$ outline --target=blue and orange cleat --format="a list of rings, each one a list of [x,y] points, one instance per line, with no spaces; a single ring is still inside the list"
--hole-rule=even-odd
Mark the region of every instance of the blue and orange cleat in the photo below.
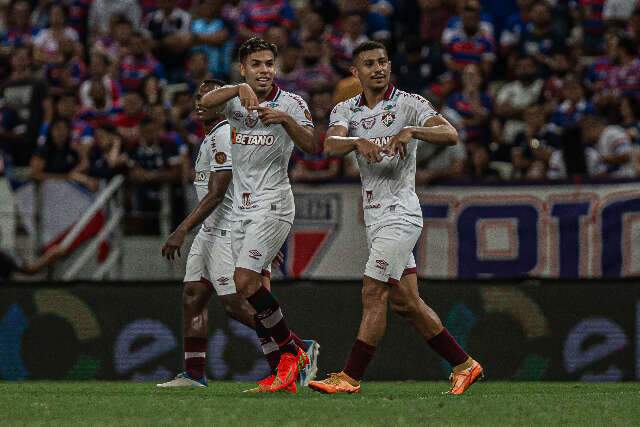
[[[470,365],[468,366],[461,366],[461,369],[452,372],[449,378],[451,382],[451,387],[449,391],[444,394],[461,395],[473,384],[477,381],[484,378],[483,369],[481,365],[476,361],[470,358],[464,365]]]

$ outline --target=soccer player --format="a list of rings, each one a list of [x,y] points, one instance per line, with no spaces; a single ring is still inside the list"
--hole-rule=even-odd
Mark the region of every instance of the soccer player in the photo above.
[[[360,391],[360,382],[386,329],[387,304],[390,303],[392,310],[408,320],[435,351],[452,365],[450,394],[461,394],[482,375],[482,367],[463,350],[442,324],[438,316],[419,296],[415,262],[412,251],[421,233],[423,221],[419,200],[415,192],[416,150],[419,143],[454,145],[458,142],[457,132],[423,97],[396,89],[390,83],[391,66],[385,46],[376,42],[364,42],[354,50],[352,72],[359,80],[363,88],[362,93],[336,105],[332,112],[324,151],[331,155],[345,155],[355,150],[363,187],[363,204],[369,252],[364,274],[362,295],[363,311],[359,332],[343,370],[322,381],[312,381],[309,385],[313,390],[329,393],[354,393]]]
[[[169,237],[162,249],[163,256],[171,260],[180,255],[180,249],[188,232],[198,224],[203,223],[191,247],[187,260],[183,300],[183,323],[185,362],[185,372],[178,374],[175,379],[157,386],[164,387],[206,386],[205,366],[208,326],[208,303],[215,289],[227,314],[247,326],[257,330],[264,353],[273,371],[277,368],[280,357],[279,348],[269,335],[265,328],[255,322],[255,311],[237,291],[233,279],[234,268],[231,245],[232,199],[233,190],[232,177],[232,162],[229,124],[220,113],[213,109],[204,108],[201,104],[202,96],[211,90],[221,87],[225,84],[218,80],[204,80],[196,95],[196,113],[205,126],[207,135],[200,147],[195,166],[195,177],[194,184],[199,201],[198,205]],[[308,351],[314,363],[309,365],[304,379],[308,382],[315,376],[317,356],[319,345],[314,341],[302,341],[293,333],[295,340]],[[262,278],[265,287],[269,288],[268,268]],[[286,390],[293,392],[296,388],[294,384]]]
[[[299,374],[299,366],[305,367],[309,362],[307,354],[296,344],[278,302],[268,288],[261,284],[261,272],[268,266],[288,236],[294,219],[294,201],[287,171],[288,164],[294,144],[305,152],[314,153],[316,149],[312,131],[313,125],[308,107],[300,96],[281,90],[274,82],[277,47],[259,38],[250,38],[239,47],[240,72],[246,83],[227,86],[211,91],[202,98],[204,108],[223,108],[231,127],[232,153],[235,164],[233,171],[234,195],[234,220],[232,231],[232,243],[235,266],[234,278],[237,289],[257,311],[256,320],[266,328],[279,347],[282,353],[275,378],[270,385],[264,384],[268,391],[276,391],[287,387],[294,382]]]

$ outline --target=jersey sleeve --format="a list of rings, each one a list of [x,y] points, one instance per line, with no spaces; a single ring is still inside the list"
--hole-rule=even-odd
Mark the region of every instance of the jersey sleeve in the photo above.
[[[405,101],[407,102],[409,109],[409,117],[408,124],[415,126],[423,126],[428,119],[439,114],[433,107],[430,102],[420,95],[414,94],[406,95]]]
[[[230,118],[232,113],[234,109],[234,104],[237,100],[239,102],[237,95],[236,97],[232,98],[225,103],[222,108],[222,109],[223,114],[228,118],[226,119]],[[227,86],[223,86],[223,88],[233,87],[231,86],[233,85],[225,85]]]
[[[349,124],[350,118],[349,116],[350,110],[347,102],[341,102],[336,105],[331,112],[330,116],[329,127],[337,126],[341,126],[345,128],[345,129],[349,129]]]
[[[302,126],[308,126],[312,127],[314,126],[309,108],[307,104],[301,97],[297,96],[291,96],[291,100],[290,105],[288,109],[289,114],[294,118],[294,120]]]
[[[231,171],[232,169],[230,130],[228,126],[224,126],[216,132],[212,141],[211,170],[212,172]]]

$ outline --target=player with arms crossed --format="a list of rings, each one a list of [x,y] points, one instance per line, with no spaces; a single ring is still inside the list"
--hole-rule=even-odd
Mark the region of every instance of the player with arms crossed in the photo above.
[[[204,108],[222,108],[231,126],[234,196],[234,222],[232,226],[232,244],[235,266],[234,279],[238,292],[242,294],[256,311],[256,322],[261,324],[275,341],[282,353],[275,378],[268,378],[258,383],[261,390],[271,392],[286,388],[296,381],[300,369],[309,363],[309,357],[294,339],[278,302],[268,288],[261,283],[261,272],[267,268],[288,236],[294,219],[295,207],[287,170],[288,164],[294,144],[306,152],[313,153],[316,149],[312,132],[313,125],[307,105],[299,96],[281,90],[273,82],[275,75],[276,46],[257,37],[244,42],[239,49],[240,71],[246,83],[227,86],[209,92],[201,99]]]
[[[203,387],[207,385],[205,372],[208,326],[208,304],[215,289],[228,316],[257,331],[264,354],[274,374],[280,358],[279,348],[271,338],[265,328],[255,322],[255,311],[242,296],[237,293],[233,278],[234,268],[231,245],[231,231],[233,196],[231,147],[229,124],[220,113],[201,105],[202,96],[212,90],[224,86],[224,82],[217,80],[206,80],[200,85],[196,98],[196,113],[205,126],[207,134],[200,147],[195,164],[195,175],[194,184],[199,202],[196,207],[169,237],[162,249],[162,254],[172,261],[178,255],[188,232],[202,222],[202,226],[194,240],[187,259],[183,296],[183,323],[185,362],[185,371],[177,375],[175,379],[157,386],[162,387]],[[314,341],[304,341],[315,364],[318,346]],[[310,363],[304,377],[307,382],[314,376],[318,366]],[[270,284],[268,274],[261,277],[267,289]],[[294,391],[296,387],[293,383],[287,391]]]
[[[464,352],[455,340],[443,326],[438,316],[419,296],[415,261],[412,252],[421,233],[423,221],[421,209],[415,190],[416,150],[418,142],[454,146],[458,140],[457,132],[423,97],[398,90],[390,84],[391,67],[385,47],[378,42],[365,42],[354,49],[352,72],[364,88],[362,93],[337,105],[332,112],[324,151],[331,155],[345,155],[355,150],[363,187],[363,204],[369,252],[364,274],[362,295],[363,311],[359,332],[342,373],[331,374],[324,381],[310,381],[309,388],[326,393],[354,393],[360,390],[360,381],[385,331],[388,302],[394,312],[407,319],[434,350],[453,366],[450,394],[461,394],[482,375],[482,367]]]

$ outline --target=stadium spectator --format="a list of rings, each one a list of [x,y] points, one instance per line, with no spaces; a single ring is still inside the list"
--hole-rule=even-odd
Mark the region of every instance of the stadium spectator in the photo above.
[[[193,108],[194,103],[192,93],[187,91],[179,91],[173,95],[170,119],[175,131],[179,134],[183,141],[186,141],[190,146],[194,146],[198,145],[204,136],[203,128],[199,121],[194,117]]]
[[[464,147],[461,143],[454,146],[447,146],[427,144],[419,144],[416,156],[417,165],[416,176],[416,185],[428,185],[443,180],[460,178],[464,171],[464,167],[466,156],[466,152]]]
[[[106,102],[109,107],[119,105],[121,93],[121,89],[117,81],[111,78],[109,71],[111,64],[108,56],[100,51],[95,51],[90,55],[89,72],[89,78],[80,84],[79,93],[80,102],[83,107],[94,107],[92,98],[88,95],[93,81],[102,83],[106,92]]]
[[[65,61],[61,51],[62,46],[66,43],[71,43],[73,48],[80,52],[79,38],[78,34],[73,28],[69,26],[67,21],[68,11],[66,7],[61,4],[51,4],[50,12],[49,27],[40,31],[33,40],[34,50],[34,60],[37,64],[62,63]]]
[[[296,87],[298,75],[296,71],[301,59],[301,46],[295,41],[293,41],[284,49],[279,54],[276,64],[278,71],[276,75],[276,82],[284,91],[294,91]]]
[[[571,3],[575,11],[575,14],[578,18],[578,23],[582,36],[582,47],[584,52],[588,55],[597,55],[602,53],[603,43],[603,37],[605,30],[605,25],[603,17],[603,9],[605,0],[577,0]]]
[[[26,131],[26,126],[21,122],[17,111],[11,107],[0,102],[0,177],[5,176],[12,163],[10,155],[14,144],[20,143],[23,139]]]
[[[89,13],[88,22],[90,30],[94,35],[94,38],[101,34],[105,34],[109,30],[108,26],[111,21],[111,17],[115,15],[126,16],[132,24],[134,28],[138,28],[140,24],[142,16],[142,12],[137,0],[93,0]]]
[[[525,28],[530,23],[530,10],[536,0],[517,0],[518,11],[508,17],[507,17],[504,28],[500,36],[500,53],[507,58],[513,52],[515,52],[520,41]]]
[[[38,27],[32,25],[30,21],[31,9],[31,5],[29,1],[25,0],[19,0],[11,3],[7,16],[7,26],[0,37],[0,54],[4,57],[10,55],[11,49],[17,46],[25,46],[30,45],[33,39],[39,31]]]
[[[88,154],[88,166],[86,172],[91,178],[110,180],[117,172],[122,172],[128,163],[128,156],[124,153],[122,145],[122,140],[116,131],[115,127],[108,125],[104,125],[95,129],[95,142],[91,147]]]
[[[95,40],[91,50],[100,52],[107,55],[113,63],[117,63],[128,51],[134,33],[134,29],[132,24],[126,16],[118,15],[112,15],[109,24],[109,32],[98,35]]]
[[[392,63],[395,70],[397,80],[402,82],[402,89],[412,93],[423,93],[426,88],[428,83],[440,70],[437,68],[440,61],[437,59],[434,51],[424,47],[422,41],[415,35],[409,35],[404,44],[404,51],[399,52],[394,58]]]
[[[176,0],[158,0],[158,9],[145,17],[144,26],[151,35],[152,43],[152,50],[155,56],[165,67],[169,81],[174,82],[182,81],[184,77],[184,66],[193,41],[191,30],[191,15],[186,11],[176,6]]]
[[[606,105],[616,105],[618,99],[621,95],[628,94],[636,96],[640,96],[640,58],[638,58],[638,47],[630,37],[624,35],[618,39],[616,51],[616,58],[618,62],[613,68],[605,81],[604,88],[600,102]]]
[[[240,42],[256,35],[262,35],[269,27],[279,25],[291,30],[294,26],[295,22],[295,14],[294,10],[287,0],[246,0],[242,2],[239,19],[238,32]]]
[[[462,141],[468,146],[475,145],[481,145],[488,146],[491,141],[490,117],[492,113],[492,101],[490,97],[484,90],[484,81],[480,67],[475,64],[468,64],[462,72],[462,89],[450,96],[447,102],[448,111],[452,112],[455,117],[454,122],[458,123],[461,130]]]
[[[475,182],[497,182],[501,180],[501,176],[498,170],[490,165],[490,154],[487,146],[476,146],[470,152],[469,161],[467,162],[465,176]]]
[[[118,132],[123,138],[126,146],[129,147],[140,140],[140,124],[145,117],[144,106],[144,101],[142,95],[138,92],[131,91],[127,93],[123,96],[122,111],[114,115],[112,122],[116,127]]]
[[[353,49],[358,45],[368,40],[365,30],[365,21],[361,14],[354,12],[345,15],[341,20],[340,30],[336,36],[331,38],[332,48],[333,54],[332,63],[340,75],[349,75]]]
[[[143,98],[143,102],[147,107],[157,105],[162,105],[165,103],[163,86],[161,81],[156,75],[150,74],[145,77],[142,81],[140,85],[140,92]]]
[[[637,97],[630,95],[625,95],[620,102],[620,124],[626,131],[634,146],[640,146],[640,101]]]
[[[548,74],[553,67],[552,56],[553,52],[562,49],[564,45],[564,35],[559,33],[553,25],[550,7],[545,1],[538,1],[531,6],[529,17],[530,22],[525,25],[518,43],[519,47],[519,53],[525,55],[534,57],[543,68],[545,75]]]
[[[71,125],[71,143],[73,148],[77,149],[79,145],[90,144],[93,139],[93,128],[78,116],[78,105],[76,97],[73,92],[66,92],[57,97],[53,97],[53,105],[52,112],[47,114],[46,119],[41,128],[38,140],[38,145],[43,145],[47,139],[51,123],[57,119],[67,120]]]
[[[439,44],[444,30],[446,28],[449,21],[456,13],[454,2],[443,0],[418,0],[419,12],[419,34],[421,41],[425,43],[431,48]],[[411,31],[411,27],[403,29],[408,32]],[[409,32],[407,36],[412,35]]]
[[[220,16],[223,3],[221,0],[200,0],[197,10],[197,15],[191,24],[193,52],[202,52],[206,55],[208,64],[208,70],[214,77],[225,80],[228,80],[231,70],[231,62],[233,54],[233,42],[234,30],[231,24]]]
[[[586,144],[593,145],[599,154],[606,171],[606,176],[620,178],[630,178],[636,175],[635,168],[633,164],[631,140],[623,128],[617,125],[607,125],[605,118],[598,115],[590,115],[584,117],[581,122],[582,138]]]
[[[87,71],[87,67],[80,54],[79,45],[68,39],[62,39],[59,43],[59,55],[57,60],[47,63],[44,68],[45,76],[49,84],[49,93],[56,95],[66,92],[73,91],[77,91],[81,83],[86,77]]]
[[[479,1],[475,0],[465,0],[463,4],[460,25],[448,28],[443,33],[442,42],[444,53],[443,57],[446,68],[452,73],[451,79],[458,80],[464,67],[469,64],[475,64],[480,66],[484,74],[490,75],[495,59],[495,50],[493,34],[481,25],[480,13],[481,9]]]
[[[290,172],[290,177],[293,182],[319,182],[331,180],[336,178],[340,175],[341,159],[336,157],[329,157],[323,153],[324,145],[324,141],[328,127],[328,122],[330,113],[333,107],[331,90],[329,86],[318,86],[311,90],[309,94],[309,107],[314,120],[314,137],[316,141],[317,152],[312,154],[307,154],[296,148],[293,157],[293,166]]]
[[[525,108],[534,104],[540,99],[542,92],[544,81],[539,77],[535,60],[530,56],[522,56],[516,62],[516,67],[515,72],[517,80],[506,84],[497,93],[496,100],[495,113],[503,124],[501,138],[502,142],[511,145],[517,133],[523,129],[524,125],[522,118],[522,114]]]
[[[597,93],[604,88],[606,80],[616,64],[617,50],[617,46],[620,35],[618,30],[611,30],[606,32],[604,37],[606,48],[604,54],[596,58],[594,62],[586,67],[584,83],[587,89],[593,92]]]
[[[292,77],[294,81],[294,92],[299,94],[308,100],[309,94],[313,88],[324,86],[333,86],[336,81],[336,76],[324,53],[323,45],[320,40],[314,39],[308,39],[303,42],[300,61],[301,66],[294,69]]]
[[[88,34],[88,18],[93,0],[68,0],[67,4],[69,8],[69,17],[68,15],[69,25],[79,34],[80,42],[84,44],[87,40]]]
[[[131,150],[129,155],[130,161],[130,167],[129,176],[133,182],[139,184],[135,191],[133,202],[134,211],[155,213],[159,211],[161,203],[161,190],[163,184],[179,183],[180,179],[182,161],[180,147],[161,139],[160,132],[150,118],[145,118],[140,125],[140,143]]]
[[[570,128],[565,130],[560,147],[551,153],[547,174],[547,178],[554,180],[565,179],[576,176],[585,176],[593,178],[598,178],[604,176],[606,169],[597,150],[585,143],[581,137],[581,133],[579,128]]]
[[[187,61],[185,80],[190,92],[195,93],[200,83],[204,80],[214,78],[208,63],[209,58],[204,51],[194,51],[189,56],[188,63]]]
[[[146,41],[141,32],[137,31],[132,34],[130,44],[127,49],[131,53],[125,53],[124,57],[120,60],[118,73],[119,83],[124,91],[138,90],[140,84],[144,77],[150,74],[154,74],[161,79],[165,79],[165,72],[163,67],[156,59],[147,48]]]
[[[38,147],[31,159],[30,166],[30,175],[33,180],[40,181],[47,179],[71,179],[71,174],[79,165],[79,157],[78,152],[71,147],[71,124],[68,120],[62,119],[55,119],[51,124],[46,135],[44,143]]]
[[[568,76],[564,80],[562,90],[562,100],[553,113],[550,119],[553,124],[562,128],[575,127],[583,116],[594,111],[594,107],[587,99],[583,88],[579,81],[573,76]]]
[[[21,122],[26,125],[26,131],[22,136],[21,141],[16,141],[11,148],[11,156],[16,165],[23,166],[28,164],[36,144],[39,130],[43,121],[47,95],[47,84],[32,71],[31,48],[24,46],[17,46],[13,51],[11,58],[11,73],[9,77],[0,87],[0,98],[4,100],[5,105],[11,107],[16,111]]]
[[[543,106],[539,104],[535,104],[524,109],[523,116],[525,127],[515,137],[514,144],[511,150],[511,158],[513,166],[513,177],[516,179],[543,179],[547,173],[547,168],[552,152],[560,148],[560,138],[556,129],[546,122],[546,114]]]

